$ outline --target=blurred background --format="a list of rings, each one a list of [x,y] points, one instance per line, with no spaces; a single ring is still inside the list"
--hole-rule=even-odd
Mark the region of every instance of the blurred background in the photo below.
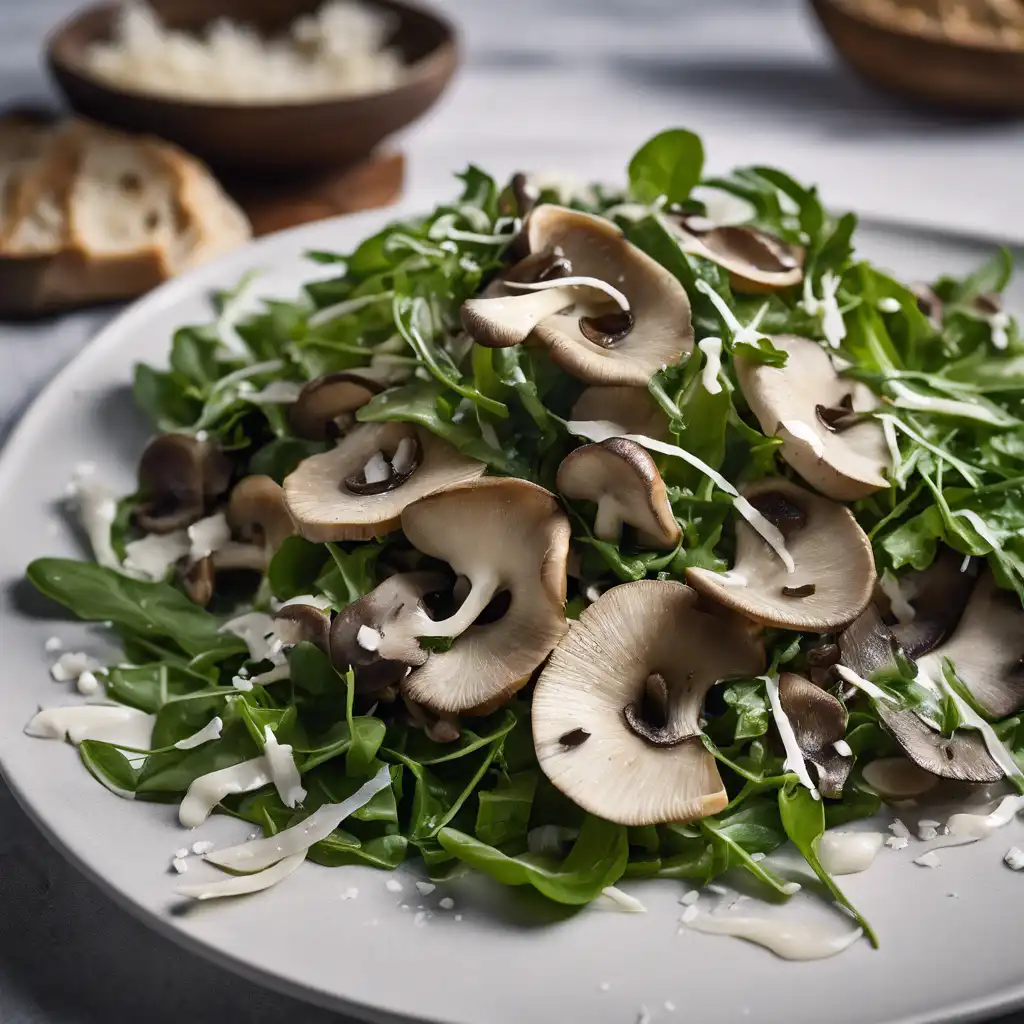
[[[824,17],[847,59],[839,57],[808,0],[515,0],[434,0],[434,7],[458,30],[458,60],[450,85],[430,107],[452,67],[438,68],[422,119],[396,129],[375,151],[295,173],[246,174],[245,160],[220,175],[259,229],[404,197],[426,207],[449,187],[451,173],[472,160],[499,177],[520,169],[620,183],[626,160],[643,140],[668,126],[687,127],[703,134],[712,172],[739,163],[777,164],[819,186],[827,204],[875,218],[1017,242],[1024,238],[1024,128],[1012,111],[1024,111],[1024,12],[1021,0],[920,1],[908,17],[889,25],[892,3],[846,0],[839,5],[873,17],[867,28]],[[196,960],[131,919],[52,851],[2,788],[0,811],[0,1021],[10,1024],[118,1021],[299,1021],[322,1024],[341,1019],[273,995]],[[53,288],[32,315],[0,317],[0,441],[37,391],[118,308]],[[75,0],[0,0],[0,107],[67,109],[46,66],[46,38],[81,5]],[[67,52],[62,82],[78,103],[122,122],[127,113],[73,80],[82,56]],[[386,115],[378,110],[367,122],[350,113],[325,123],[295,120],[310,139],[326,131],[341,144]],[[3,253],[6,225],[0,208],[0,299],[18,298],[26,258]],[[846,59],[870,75],[941,99],[931,106],[864,82]],[[48,252],[25,271],[35,286],[57,258]],[[0,131],[0,196],[12,159]],[[135,110],[136,126],[156,130],[163,121]],[[243,14],[275,7],[265,0],[234,4]],[[220,5],[182,0],[181,9],[196,13]],[[415,102],[389,114],[398,123],[417,106]],[[283,148],[272,132],[257,131],[272,148]]]

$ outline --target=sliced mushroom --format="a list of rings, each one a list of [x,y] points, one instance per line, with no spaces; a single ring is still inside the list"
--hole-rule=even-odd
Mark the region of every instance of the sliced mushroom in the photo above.
[[[363,423],[343,438],[332,451],[305,459],[285,481],[284,487],[289,511],[301,535],[310,541],[365,540],[398,529],[402,511],[408,504],[435,491],[481,477],[487,466],[462,454],[451,445],[422,428],[401,422]]]
[[[758,623],[782,628],[824,633],[855,620],[870,601],[876,575],[871,545],[849,509],[780,478],[768,478],[747,487],[743,493],[752,506],[782,532],[795,569],[789,573],[779,556],[745,520],[736,524],[736,564],[727,577],[705,568],[686,569],[687,581],[697,590]]]
[[[980,735],[973,730],[958,730],[949,738],[934,730],[911,709],[895,710],[878,701],[874,707],[880,719],[911,761],[924,770],[936,776],[978,783],[999,781],[1005,774],[990,756]],[[866,608],[860,617],[840,634],[839,642],[842,664],[868,680],[879,671],[895,669],[898,641],[882,620],[874,605]]]
[[[138,486],[141,502],[136,512],[136,523],[147,533],[165,534],[187,527],[202,517],[207,506],[227,491],[231,475],[231,465],[219,447],[213,442],[185,434],[169,433],[157,437],[148,444],[141,457],[138,468]]]
[[[711,261],[728,271],[733,290],[744,293],[768,293],[784,290],[799,284],[802,280],[805,251],[802,247],[789,244],[771,234],[749,226],[725,225],[719,226],[709,219],[698,215],[682,214],[667,218],[684,251]]]
[[[571,419],[575,421],[602,421],[614,423],[621,428],[623,434],[638,434],[664,441],[671,440],[668,418],[654,401],[648,389],[622,386],[592,386],[586,388],[572,408]]]
[[[287,538],[295,534],[295,526],[288,511],[283,488],[270,477],[263,475],[254,475],[243,478],[231,491],[227,511],[227,519],[234,533],[243,541],[261,546],[270,554],[275,553]]]
[[[782,673],[779,678],[779,698],[782,709],[791,722],[797,743],[805,759],[814,764],[818,772],[820,793],[827,797],[838,798],[853,767],[853,757],[838,752],[834,745],[845,737],[848,716],[843,704],[836,698],[817,685],[794,673]]]
[[[186,594],[193,603],[204,607],[209,604],[213,597],[215,586],[215,572],[212,556],[206,556],[189,567],[181,578],[181,582]]]
[[[338,437],[352,426],[355,412],[383,390],[382,385],[369,377],[355,372],[338,372],[319,377],[307,383],[290,409],[289,417],[292,428],[299,437],[322,441]]]
[[[530,340],[546,347],[553,361],[570,374],[591,383],[643,386],[664,366],[677,363],[681,354],[694,346],[689,301],[683,287],[671,273],[623,238],[620,230],[607,220],[557,206],[541,205],[531,213],[526,226],[532,253],[549,253],[549,263],[532,282],[516,286],[514,271],[504,282],[504,296],[468,300],[462,307],[463,325],[478,343],[495,348]],[[628,303],[627,309],[596,285],[558,285],[560,276],[569,281],[595,280]],[[522,295],[521,287],[537,288]],[[563,272],[571,267],[571,277]]]
[[[532,717],[534,741],[539,762],[551,782],[578,806],[608,820],[632,826],[698,819],[722,811],[728,799],[714,759],[700,741],[700,715],[707,691],[720,679],[757,675],[763,668],[763,651],[738,621],[697,610],[698,593],[680,583],[645,580],[613,587],[582,613],[553,653],[536,686]]]
[[[624,523],[636,528],[641,543],[650,547],[672,549],[678,542],[682,531],[674,517],[662,478],[650,454],[635,442],[622,438],[611,438],[600,443],[584,445],[569,454],[562,462],[557,473],[558,491],[570,499],[588,500],[597,504],[594,532],[599,539],[614,542],[620,539]]]
[[[287,603],[276,611],[274,633],[285,646],[306,642],[312,643],[326,653],[329,649],[329,634],[331,621],[327,612],[313,605],[300,602]]]
[[[891,627],[905,653],[915,660],[945,641],[959,622],[977,581],[982,563],[981,559],[971,558],[965,568],[963,556],[949,548],[943,547],[932,565],[920,572],[911,571],[900,578],[899,585],[907,590],[906,598],[914,617],[909,621],[900,621]]]
[[[999,588],[991,571],[987,569],[968,599],[962,619],[950,638],[920,662],[923,667],[932,669],[931,675],[939,674],[945,658],[951,662],[958,678],[985,712],[993,718],[1001,719],[1024,710],[1024,611],[1016,594]]]
[[[389,577],[368,594],[346,607],[335,616],[330,632],[330,652],[333,664],[339,671],[354,670],[356,686],[360,693],[374,693],[401,682],[411,668],[426,661],[428,653],[418,642],[418,623],[427,616],[423,600],[428,595],[446,588],[447,580],[443,574],[431,572],[412,572]]]
[[[789,334],[772,337],[775,346],[788,354],[785,366],[773,367],[737,357],[735,363],[739,386],[764,433],[782,438],[781,456],[806,482],[829,497],[845,501],[855,500],[888,486],[885,474],[892,466],[881,423],[856,415],[873,410],[878,402],[866,385],[840,377],[828,354],[818,343]]]
[[[538,486],[516,478],[486,478],[437,492],[408,506],[402,514],[402,527],[409,541],[424,554],[447,561],[455,573],[469,580],[469,592],[454,614],[441,621],[422,615],[404,627],[419,636],[454,638],[450,650],[433,653],[402,682],[402,693],[437,712],[480,714],[494,709],[522,687],[567,629],[564,611],[570,526],[554,495]]]

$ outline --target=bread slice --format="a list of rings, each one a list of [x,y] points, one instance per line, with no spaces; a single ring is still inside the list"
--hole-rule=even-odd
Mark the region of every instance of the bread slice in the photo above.
[[[132,298],[183,271],[248,240],[252,233],[244,215],[220,188],[205,166],[171,145],[156,139],[121,134],[83,121],[73,121],[48,132],[40,153],[17,171],[0,241],[0,314],[28,314],[96,302]]]

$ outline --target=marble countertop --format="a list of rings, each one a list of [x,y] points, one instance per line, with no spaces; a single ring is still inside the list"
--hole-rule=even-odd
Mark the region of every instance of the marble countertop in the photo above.
[[[705,136],[712,168],[744,162],[775,163],[819,185],[827,202],[872,216],[1021,241],[1024,236],[1024,205],[1019,184],[1024,167],[1024,128],[1019,122],[958,120],[915,111],[869,91],[837,65],[803,3],[793,0],[520,0],[513,4],[468,0],[434,0],[458,22],[463,34],[464,68],[439,108],[400,140],[409,157],[409,189],[430,198],[446,188],[450,173],[472,159],[499,174],[526,167],[584,178],[617,180],[629,155],[644,138],[669,125],[689,126]],[[136,922],[54,852],[0,784],[0,1020],[5,1024],[90,1024],[144,1020],[151,1024],[300,1021],[304,1024],[342,1024],[342,1017],[279,996],[204,963]],[[115,311],[102,309],[29,325],[0,325],[0,442],[40,388]],[[49,28],[78,5],[74,0],[0,0],[0,105],[51,96],[40,62],[40,43]]]

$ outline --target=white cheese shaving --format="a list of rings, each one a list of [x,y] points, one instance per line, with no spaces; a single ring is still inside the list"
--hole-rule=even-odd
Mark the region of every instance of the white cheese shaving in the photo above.
[[[174,745],[177,749],[186,750],[192,749],[209,742],[220,738],[223,726],[223,721],[219,716],[215,716],[208,723],[195,733],[178,741]]]
[[[852,757],[853,753],[852,749],[846,740],[841,739],[834,742],[832,745],[837,754],[844,757]]]
[[[33,737],[62,740],[66,739],[76,746],[85,740],[103,741],[117,746],[140,750],[149,750],[155,716],[127,706],[114,705],[87,704],[51,708],[39,711],[24,728],[25,733]]]
[[[886,841],[886,845],[896,851],[904,849],[908,846],[909,842],[908,838],[899,836],[891,836]]]
[[[261,756],[200,776],[191,783],[179,807],[179,821],[184,827],[193,828],[205,822],[216,806],[228,795],[248,792],[264,787],[272,781],[269,766],[265,757]]]
[[[52,636],[45,641],[44,647],[45,653],[54,653],[61,650],[63,647],[63,642],[58,636]]]
[[[248,395],[247,400],[253,404],[290,405],[297,401],[302,390],[302,385],[296,382],[280,380],[276,380],[267,384],[260,390]]]
[[[979,715],[944,679],[939,679],[939,686],[954,703],[964,725],[980,732],[989,755],[1002,770],[1007,778],[1018,781],[1024,780],[1024,774],[1018,766],[1011,753],[988,722]]]
[[[894,404],[898,407],[921,412],[932,413],[976,421],[995,426],[1010,426],[1016,421],[978,403],[925,395],[912,389],[900,381],[892,380],[887,383],[897,398]]]
[[[782,707],[779,695],[779,682],[777,674],[763,677],[769,698],[774,719],[786,753],[784,768],[795,773],[802,785],[809,790],[815,799],[819,799],[819,794],[808,771],[791,723]]]
[[[690,923],[699,915],[699,908],[695,905],[691,904],[686,907],[680,918],[680,922],[685,925]]]
[[[760,339],[763,335],[758,328],[768,310],[768,303],[763,304],[749,325],[745,326],[739,322],[735,315],[722,298],[708,282],[700,279],[696,283],[697,288],[708,297],[719,313],[723,321],[733,335],[732,342],[734,347],[741,344],[746,344],[756,348],[760,347]]]
[[[838,304],[837,294],[842,280],[831,271],[825,271],[820,280],[822,295],[820,299],[814,295],[812,282],[810,276],[805,277],[803,287],[803,296],[800,304],[809,315],[818,317],[827,342],[834,349],[839,348],[846,335],[846,329],[842,313]]]
[[[994,314],[989,317],[989,323],[991,331],[991,340],[994,348],[998,350],[1004,350],[1008,347],[1009,341],[1009,336],[1008,332],[1011,322],[1010,316],[1003,310]]]
[[[619,290],[612,285],[597,278],[586,276],[568,276],[547,281],[540,281],[531,283],[523,282],[503,281],[504,286],[514,289],[529,291],[539,291],[554,288],[587,287],[601,291],[618,304],[621,310],[628,312],[631,308],[628,298]]]
[[[359,627],[356,636],[356,641],[359,647],[367,651],[373,652],[378,650],[382,640],[382,636],[380,632],[364,624]]]
[[[620,909],[630,913],[646,913],[647,909],[639,900],[615,886],[607,886],[602,891],[602,895],[606,897]]]
[[[427,896],[434,892],[436,888],[435,884],[423,881],[415,881],[415,886],[421,896]]]
[[[264,756],[270,769],[271,778],[285,807],[293,808],[305,799],[306,792],[301,783],[301,778],[294,761],[292,745],[288,744],[279,744],[272,728],[268,724],[264,729]]]
[[[746,223],[755,218],[757,213],[756,208],[747,200],[728,191],[712,186],[696,186],[691,192],[690,197],[704,204],[706,217],[717,226],[732,226]]]
[[[175,891],[178,895],[203,901],[210,899],[247,894],[264,890],[284,880],[300,866],[306,857],[306,850],[284,858],[268,869],[249,874],[236,876],[223,881],[178,887]]]
[[[723,390],[721,382],[718,378],[721,370],[721,362],[722,342],[720,338],[714,337],[708,337],[699,342],[698,347],[705,356],[705,363],[701,372],[702,385],[709,394],[719,394]]]
[[[391,785],[389,769],[384,765],[377,775],[362,786],[349,798],[339,803],[324,804],[303,821],[274,835],[209,854],[206,859],[217,865],[233,871],[248,872],[259,871],[293,854],[304,853],[314,844],[326,838],[344,819],[370,802],[375,795]]]
[[[102,664],[83,652],[64,652],[50,668],[51,677],[57,682],[77,682],[81,675],[86,672],[95,673],[103,668]]]
[[[1004,863],[1013,871],[1019,871],[1024,870],[1024,851],[1014,845],[1006,853],[1003,858]]]
[[[396,879],[388,879],[385,884],[385,888],[390,892],[395,893],[399,893],[403,891],[402,883]]]
[[[834,668],[835,672],[848,684],[860,690],[873,699],[892,705],[897,704],[896,700],[875,684],[865,679],[846,666],[838,664]]]
[[[781,532],[750,504],[727,479],[700,459],[679,446],[670,444],[639,434],[622,433],[621,428],[609,421],[594,420],[590,421],[574,420],[567,423],[568,432],[598,443],[612,437],[621,436],[636,443],[649,450],[679,458],[700,471],[721,489],[732,496],[734,507],[778,555],[789,572],[795,571],[793,560],[787,549]]]
[[[916,611],[904,591],[899,580],[889,570],[885,570],[878,581],[879,587],[889,600],[892,612],[900,624],[907,624],[913,622],[916,617]]]
[[[825,452],[824,445],[818,433],[806,422],[799,420],[782,420],[779,425],[780,429],[784,430],[794,438],[804,441],[808,445],[815,456],[820,459],[824,457]]]
[[[285,659],[278,649],[276,655],[272,654],[276,638],[274,631],[274,619],[266,613],[253,611],[238,616],[223,624],[218,631],[230,633],[240,638],[248,646],[250,658],[254,661],[270,660],[279,663]]]
[[[92,671],[86,670],[79,675],[76,683],[76,687],[79,693],[86,696],[90,696],[96,693],[99,689],[100,684],[96,676]]]
[[[979,482],[970,466],[954,456],[928,441],[919,433],[908,425],[890,414],[876,414],[877,419],[882,422],[887,441],[889,437],[886,426],[888,423],[890,432],[895,428],[899,429],[919,445],[950,466],[957,470],[972,487],[979,487]],[[898,448],[894,460],[894,466],[899,465]]]
[[[445,897],[440,900],[438,905],[440,909],[447,911],[453,910],[455,906],[455,902],[453,898],[449,897]]]
[[[197,841],[192,844],[191,852],[197,856],[201,856],[214,848],[214,844],[210,841]]]
[[[1002,543],[999,537],[985,522],[978,514],[970,510],[957,510],[952,513],[954,517],[962,518],[969,522],[981,538],[989,543],[994,552],[1000,552],[1002,548]]]
[[[187,528],[187,534],[190,544],[189,554],[192,561],[198,561],[221,549],[231,541],[231,530],[225,515],[222,512],[199,520]]]
[[[900,301],[893,296],[880,298],[877,303],[877,307],[881,312],[890,314],[899,312],[902,307]]]
[[[391,460],[395,474],[404,475],[410,472],[414,468],[416,453],[416,443],[412,437],[404,437],[399,443]]]
[[[177,562],[188,555],[190,550],[190,544],[187,533],[182,530],[163,535],[150,534],[140,539],[126,543],[124,568],[128,573],[155,581],[163,581]]]
[[[884,843],[885,838],[880,832],[848,832],[831,830],[825,832],[818,840],[816,848],[821,864],[830,875],[844,875],[857,873],[867,870],[873,863]]]
[[[908,838],[911,834],[909,829],[901,819],[897,818],[888,826],[888,830],[892,831],[893,835],[900,838]]]
[[[172,861],[172,866],[175,872],[179,874],[182,874],[186,872],[188,868],[187,862],[181,858],[174,858]]]
[[[759,918],[730,915],[703,915],[691,922],[691,928],[705,933],[735,936],[765,947],[783,959],[796,961],[815,960],[833,956],[845,950],[861,937],[863,931],[859,927],[842,935],[831,934],[812,924],[773,918]]]
[[[929,851],[914,859],[913,863],[919,866],[930,868],[936,868],[941,866],[941,861],[938,855],[935,851]]]
[[[325,610],[331,608],[331,602],[329,598],[317,595],[308,594],[295,597],[282,602],[273,602],[274,610],[278,611],[284,608],[296,605],[309,605],[320,610]]]
[[[987,814],[961,813],[954,814],[948,819],[947,828],[950,835],[971,842],[986,838],[998,829],[1008,825],[1024,807],[1024,796],[1008,796],[1003,798],[994,810]]]
[[[932,826],[927,826],[919,823],[918,828],[918,840],[925,842],[935,839],[938,835],[938,830]]]
[[[699,890],[690,890],[679,899],[679,903],[685,906],[690,906],[697,903],[700,897],[700,893]]]
[[[107,568],[120,569],[120,561],[114,551],[110,535],[111,527],[117,514],[117,498],[112,489],[95,478],[96,468],[93,463],[82,463],[76,467],[67,491],[97,563]]]
[[[381,451],[375,451],[364,465],[363,472],[364,479],[367,484],[378,484],[389,480],[392,474],[391,469]]]

